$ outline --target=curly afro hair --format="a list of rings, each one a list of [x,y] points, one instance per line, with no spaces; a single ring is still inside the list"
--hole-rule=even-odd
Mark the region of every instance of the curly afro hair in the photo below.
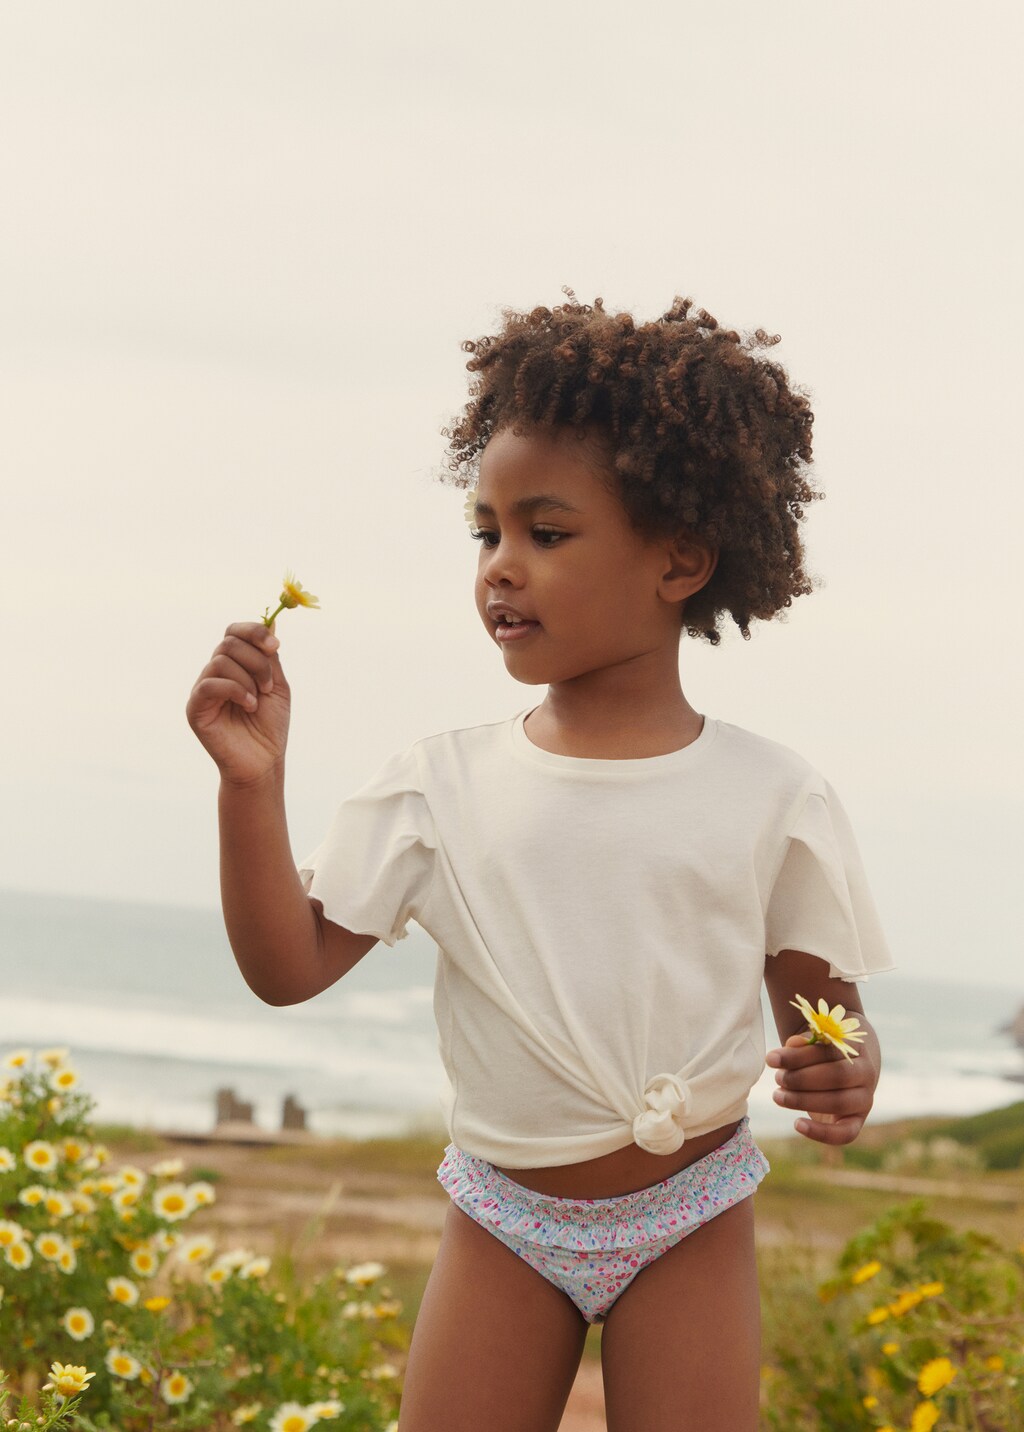
[[[806,393],[790,385],[785,369],[755,353],[780,341],[760,329],[745,337],[724,328],[702,308],[690,317],[693,300],[676,297],[671,308],[656,321],[638,324],[628,312],[606,313],[601,298],[581,306],[570,288],[562,288],[569,301],[552,309],[540,306],[527,313],[503,309],[504,326],[498,334],[462,343],[474,379],[465,411],[441,434],[449,439],[449,459],[439,480],[464,488],[474,485],[481,452],[496,431],[571,428],[580,436],[603,438],[610,456],[606,480],[621,502],[635,531],[648,539],[697,534],[718,550],[718,565],[706,586],[686,601],[682,624],[688,634],[718,644],[723,617],[728,614],[748,639],[751,619],[771,619],[814,588],[805,571],[799,527],[805,505],[823,495],[810,484],[812,414]]]

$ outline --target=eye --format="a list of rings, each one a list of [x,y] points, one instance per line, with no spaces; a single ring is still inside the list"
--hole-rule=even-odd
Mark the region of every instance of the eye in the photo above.
[[[539,527],[533,527],[532,532],[534,539],[538,541],[542,547],[551,548],[570,535],[561,531]],[[470,535],[472,539],[483,543],[486,550],[493,550],[500,538],[500,534],[488,529],[470,528]],[[495,538],[494,543],[490,542],[489,538]]]

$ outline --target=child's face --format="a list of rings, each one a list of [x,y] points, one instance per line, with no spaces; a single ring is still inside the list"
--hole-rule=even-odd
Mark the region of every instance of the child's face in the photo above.
[[[487,630],[501,647],[509,674],[528,684],[557,682],[629,662],[668,646],[677,662],[682,600],[706,582],[715,562],[703,548],[644,539],[634,531],[620,502],[594,472],[600,449],[591,443],[582,444],[571,430],[517,436],[506,428],[491,436],[480,461],[475,525],[482,535],[475,589],[476,605]],[[533,623],[522,636],[504,639],[498,635],[500,618],[492,609],[502,602]],[[541,495],[562,503],[515,507]]]

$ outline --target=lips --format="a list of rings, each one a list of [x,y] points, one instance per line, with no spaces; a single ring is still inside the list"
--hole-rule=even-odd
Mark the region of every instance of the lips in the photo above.
[[[488,603],[486,608],[489,618],[493,621],[500,624],[512,621],[535,621],[519,610],[505,603]]]

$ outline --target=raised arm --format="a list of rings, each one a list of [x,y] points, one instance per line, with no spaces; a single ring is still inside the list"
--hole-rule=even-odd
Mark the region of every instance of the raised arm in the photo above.
[[[355,965],[377,941],[376,937],[353,933],[324,918],[321,905],[305,895],[291,852],[284,802],[284,762],[290,711],[290,692],[279,660],[277,637],[259,622],[232,624],[195,683],[185,710],[191,727],[218,766],[221,777],[219,804],[222,907],[230,945],[246,983],[263,1001],[277,1006],[302,1002],[328,987]]]
[[[877,1036],[865,1017],[857,984],[830,977],[828,962],[816,956],[795,950],[781,950],[777,955],[766,956],[764,977],[782,1047],[768,1051],[766,1063],[777,1071],[774,1100],[783,1107],[803,1111],[810,1117],[796,1121],[795,1130],[814,1141],[836,1145],[851,1143],[859,1134],[870,1111],[881,1068],[881,1054]],[[790,1003],[800,993],[816,1010],[820,999],[826,1000],[830,1009],[842,1004],[847,1014],[858,1018],[867,1038],[857,1045],[857,1056],[850,1060],[829,1044],[809,1045],[802,1035],[807,1026],[802,1013]]]

